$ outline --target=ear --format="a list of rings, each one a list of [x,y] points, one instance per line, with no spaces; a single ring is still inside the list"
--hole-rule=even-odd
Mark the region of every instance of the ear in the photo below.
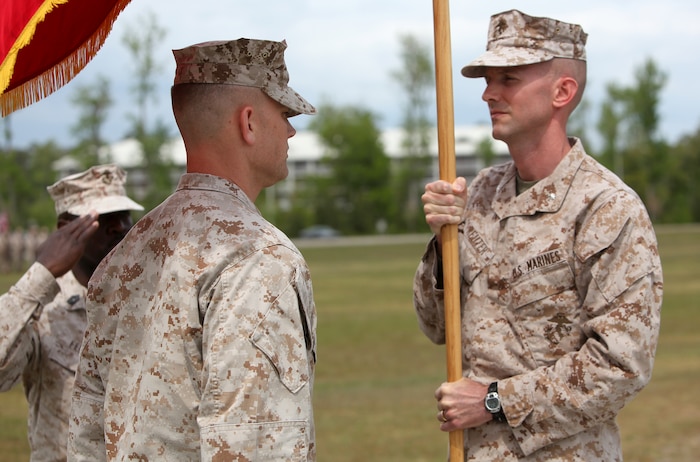
[[[242,139],[246,143],[251,145],[255,143],[257,131],[257,127],[255,117],[255,112],[252,106],[246,105],[239,111],[239,127]]]
[[[560,78],[556,86],[554,95],[553,104],[556,108],[562,108],[569,104],[576,96],[578,89],[578,83],[573,77],[565,76]]]

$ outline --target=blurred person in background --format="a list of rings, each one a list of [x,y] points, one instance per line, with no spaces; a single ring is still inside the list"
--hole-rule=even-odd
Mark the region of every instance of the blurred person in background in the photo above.
[[[0,297],[0,391],[6,391],[22,381],[29,408],[28,433],[32,462],[66,460],[66,450],[71,397],[80,348],[86,324],[85,300],[88,281],[98,264],[126,234],[132,225],[131,211],[144,209],[126,195],[124,187],[126,173],[115,165],[101,165],[63,179],[47,188],[55,204],[57,227],[38,248],[35,261],[17,283],[5,294]]]

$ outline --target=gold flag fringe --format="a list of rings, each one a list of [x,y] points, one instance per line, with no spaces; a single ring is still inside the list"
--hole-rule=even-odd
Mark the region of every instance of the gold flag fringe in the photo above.
[[[34,103],[56,91],[76,76],[90,61],[101,48],[110,32],[114,23],[119,15],[131,0],[118,0],[103,22],[99,25],[94,33],[84,43],[58,64],[36,77],[7,92],[4,90],[9,86],[16,61],[18,52],[32,41],[37,25],[56,7],[70,0],[46,0],[36,12],[18,38],[0,67],[0,110],[3,117]]]

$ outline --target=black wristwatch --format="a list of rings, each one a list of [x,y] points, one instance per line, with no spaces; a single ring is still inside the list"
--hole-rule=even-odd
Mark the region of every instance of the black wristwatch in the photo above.
[[[497,386],[497,382],[492,382],[489,386],[484,402],[486,410],[492,414],[493,420],[500,422],[505,422],[506,418],[501,405],[500,397],[498,393]]]

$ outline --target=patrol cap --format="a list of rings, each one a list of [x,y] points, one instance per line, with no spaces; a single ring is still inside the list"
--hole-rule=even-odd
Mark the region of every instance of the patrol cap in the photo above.
[[[124,186],[127,173],[115,164],[95,166],[84,172],[70,175],[47,187],[48,191],[55,203],[56,214],[60,215],[65,212],[78,216],[84,215],[93,210],[101,214],[130,210],[144,210],[142,206],[127,197]]]
[[[463,68],[461,72],[466,77],[484,77],[486,67],[510,67],[538,63],[548,61],[554,58],[566,58],[586,61],[585,44],[588,36],[579,25],[568,23],[545,17],[533,17],[516,10],[510,10],[491,16],[487,40],[486,52]]]
[[[288,85],[289,75],[284,59],[284,51],[287,47],[286,41],[277,42],[272,41],[241,38],[237,40],[223,41],[213,41],[196,44],[179,50],[173,50],[176,66],[174,85],[191,83],[200,84],[220,84],[237,85],[261,88],[265,94],[293,111],[292,115],[305,114],[314,114],[316,109]]]

